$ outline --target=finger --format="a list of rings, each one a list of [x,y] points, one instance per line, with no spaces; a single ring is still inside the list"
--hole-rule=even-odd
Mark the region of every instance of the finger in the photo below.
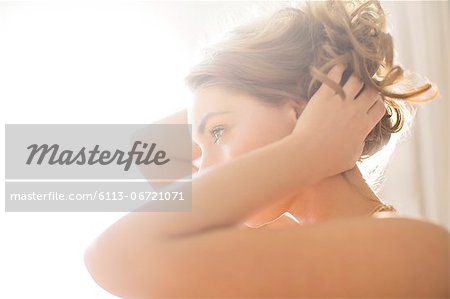
[[[200,167],[201,163],[201,157],[196,158],[198,159],[193,160],[191,166],[192,164],[192,170],[198,171]]]
[[[192,165],[192,174],[194,174],[198,172],[199,168],[194,165]]]
[[[200,147],[195,143],[192,143],[192,160],[195,160],[200,157],[202,152]]]
[[[370,128],[369,133],[375,126],[383,117],[387,112],[384,102],[381,98],[374,103],[367,113],[367,114],[369,118]]]
[[[362,88],[364,83],[360,78],[353,74],[352,74],[344,85],[343,88],[346,95],[346,99],[350,100],[354,100],[357,95]]]
[[[363,111],[367,113],[369,109],[373,106],[376,101],[381,99],[381,95],[379,93],[375,88],[371,87],[365,87],[363,91],[356,97],[355,102],[354,100],[355,105],[359,105]]]
[[[341,80],[342,75],[344,72],[346,67],[344,64],[340,63],[335,65],[334,65],[327,74],[327,77],[338,84]],[[325,95],[330,95],[335,93],[335,91],[326,84],[322,84],[319,90],[319,91]]]

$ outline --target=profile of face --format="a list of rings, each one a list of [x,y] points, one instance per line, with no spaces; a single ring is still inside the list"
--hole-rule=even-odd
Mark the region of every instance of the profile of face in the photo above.
[[[210,167],[229,161],[243,154],[281,139],[291,133],[297,123],[297,117],[304,108],[306,102],[289,99],[276,106],[248,94],[236,92],[222,87],[213,86],[197,90],[193,95],[193,101],[189,113],[190,122],[192,126],[192,133],[193,141],[200,147],[202,154],[199,169],[199,173]],[[281,215],[276,207],[264,212],[245,223],[252,223],[256,226],[265,220],[269,221]],[[279,206],[278,210],[283,208]]]
[[[293,100],[289,100],[277,107],[248,94],[239,93],[220,87],[208,87],[195,92],[190,112],[190,116],[193,130],[192,134],[193,140],[201,149],[202,154],[199,172],[237,157],[242,154],[278,140],[290,134],[296,123],[300,105]]]

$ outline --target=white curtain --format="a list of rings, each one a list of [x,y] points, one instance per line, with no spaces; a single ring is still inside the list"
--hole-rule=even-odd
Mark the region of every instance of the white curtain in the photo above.
[[[450,228],[449,214],[450,188],[449,170],[450,166],[450,150],[449,145],[450,127],[449,118],[450,114],[449,95],[450,80],[449,73],[450,67],[449,56],[450,52],[449,5],[447,1],[397,1],[393,2],[381,2],[386,13],[390,31],[393,35],[396,52],[396,60],[405,68],[427,77],[430,81],[438,86],[440,94],[435,100],[418,106],[415,120],[410,136],[398,145],[389,163],[385,174],[386,180],[379,194],[381,198],[397,207],[401,214],[422,217]]]

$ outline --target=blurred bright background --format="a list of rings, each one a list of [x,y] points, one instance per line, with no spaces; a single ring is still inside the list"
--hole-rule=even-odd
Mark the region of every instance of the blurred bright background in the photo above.
[[[185,107],[191,98],[181,79],[196,60],[201,46],[216,39],[222,31],[237,23],[294,2],[83,2],[0,2],[0,115],[3,124],[28,123],[149,123]],[[399,2],[381,2],[388,15],[389,27],[394,37],[397,60],[406,68],[423,75],[440,88],[439,98],[420,107],[410,136],[404,139],[396,148],[387,167],[385,183],[380,192],[380,198],[397,207],[401,214],[426,218],[449,228],[449,156],[450,108],[448,102],[450,81],[449,72],[449,5],[447,1],[427,1],[419,2],[403,1]],[[104,229],[122,215],[121,213],[10,213],[0,212],[1,245],[1,277],[0,298],[114,298],[95,284],[83,266],[83,253],[88,244]],[[4,126],[2,126],[0,139],[4,142]],[[0,184],[1,194],[4,194],[4,184]],[[4,157],[4,144],[0,148]]]

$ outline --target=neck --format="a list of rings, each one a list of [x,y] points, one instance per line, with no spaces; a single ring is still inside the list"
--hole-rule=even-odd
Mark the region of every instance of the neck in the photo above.
[[[367,184],[364,179],[357,166],[346,172],[323,180],[317,184],[309,187],[294,195],[287,210],[292,215],[302,224],[310,224],[332,219],[368,215],[382,202],[379,199]]]

